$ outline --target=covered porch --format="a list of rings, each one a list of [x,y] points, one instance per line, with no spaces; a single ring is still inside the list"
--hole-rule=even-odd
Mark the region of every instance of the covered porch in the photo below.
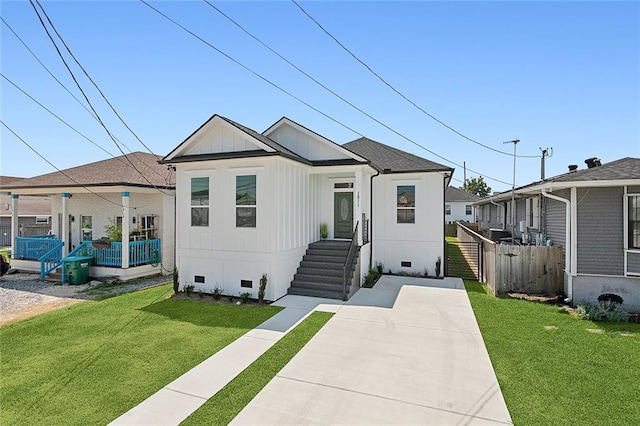
[[[110,277],[114,276],[124,280],[155,274],[161,272],[161,239],[155,239],[136,241],[130,241],[125,244],[125,251],[121,242],[112,242],[105,246],[87,240],[63,257],[63,248],[65,243],[61,240],[52,236],[39,236],[26,238],[16,237],[16,248],[13,253],[12,267],[40,273],[42,280],[61,267],[61,281],[66,283],[67,277],[64,260],[73,256],[83,256],[92,258],[91,277]]]

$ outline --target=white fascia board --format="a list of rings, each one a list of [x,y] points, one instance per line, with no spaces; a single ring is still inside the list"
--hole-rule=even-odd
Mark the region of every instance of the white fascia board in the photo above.
[[[150,194],[156,193],[161,194],[158,189],[151,187],[145,187],[118,185],[114,186],[93,186],[87,185],[86,187],[80,186],[67,187],[35,188],[17,188],[13,190],[13,194],[24,195],[33,195],[50,197],[59,195],[63,193],[78,194],[88,194],[95,193],[99,194],[129,192],[133,194],[139,193]],[[161,188],[163,192],[171,194],[175,192],[175,189],[171,189]]]
[[[361,165],[343,165],[321,166],[310,166],[309,174],[319,174],[342,173],[347,173],[352,172],[361,171],[365,173],[372,174],[376,173],[376,170],[366,163]]]
[[[357,161],[364,162],[368,162],[368,160],[359,156],[338,144],[292,121],[286,117],[283,117],[262,133],[263,135],[267,136],[283,125],[287,125],[301,132],[306,134],[324,144]]]
[[[167,156],[164,161],[169,162],[174,158],[181,155],[188,150],[193,143],[196,143],[197,139],[203,134],[207,132],[214,126],[217,124],[221,124],[240,136],[247,138],[259,148],[267,152],[275,152],[275,150],[248,133],[243,131],[220,117],[217,114],[212,117],[186,139]]]

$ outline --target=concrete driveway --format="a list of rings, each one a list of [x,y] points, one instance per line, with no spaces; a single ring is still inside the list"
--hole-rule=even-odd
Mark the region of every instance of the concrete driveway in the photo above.
[[[389,276],[383,276],[373,289],[361,289],[278,374],[234,420],[235,424],[512,424],[511,419],[492,367],[468,298],[460,279],[437,280]]]

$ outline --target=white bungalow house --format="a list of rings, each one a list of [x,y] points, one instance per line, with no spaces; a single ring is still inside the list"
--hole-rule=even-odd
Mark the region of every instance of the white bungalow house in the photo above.
[[[282,118],[261,134],[220,115],[214,115],[166,156],[162,162],[176,168],[176,260],[183,285],[194,285],[198,290],[212,291],[217,287],[229,295],[247,291],[256,297],[260,279],[265,273],[268,280],[265,299],[274,301],[288,293],[346,298],[357,289],[361,278],[372,265],[381,262],[386,270],[424,273],[427,269],[433,275],[437,259],[443,258],[444,240],[444,192],[454,171],[450,168],[365,138],[358,139],[341,146],[287,118]],[[321,241],[320,224],[327,224],[328,241]]]
[[[449,224],[457,221],[474,222],[476,221],[475,208],[472,204],[480,199],[480,197],[463,189],[450,186],[445,190],[445,222]]]
[[[587,301],[594,302],[603,294],[617,294],[624,299],[623,309],[633,312],[640,312],[640,158],[627,157],[604,164],[597,158],[586,159],[587,168],[579,170],[574,164],[567,173],[517,188],[514,192],[515,210],[512,217],[511,191],[495,194],[475,203],[479,210],[479,230],[487,237],[498,239],[510,235],[512,229],[516,240],[526,244],[545,244],[563,247],[565,260],[564,269],[564,284],[565,294],[574,305]]]
[[[40,272],[43,278],[55,272],[65,257],[76,255],[91,255],[95,259],[89,275],[94,277],[114,276],[124,280],[160,273],[170,273],[174,266],[175,172],[159,163],[160,157],[142,152],[135,152],[129,154],[68,169],[8,183],[1,189],[10,193],[13,258],[11,263],[13,268]],[[49,235],[25,238],[18,232],[22,201],[35,196],[51,199],[51,231]],[[114,225],[123,229],[118,241],[100,244],[98,240],[107,238],[107,225]],[[66,279],[64,272],[61,278]]]

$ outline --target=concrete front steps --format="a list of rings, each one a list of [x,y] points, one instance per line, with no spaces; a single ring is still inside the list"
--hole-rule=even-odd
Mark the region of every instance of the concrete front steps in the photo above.
[[[288,294],[336,299],[343,300],[343,269],[351,241],[344,241],[328,240],[311,243],[304,256],[288,290]],[[354,261],[353,269],[349,272],[348,281],[349,285],[356,265]]]

